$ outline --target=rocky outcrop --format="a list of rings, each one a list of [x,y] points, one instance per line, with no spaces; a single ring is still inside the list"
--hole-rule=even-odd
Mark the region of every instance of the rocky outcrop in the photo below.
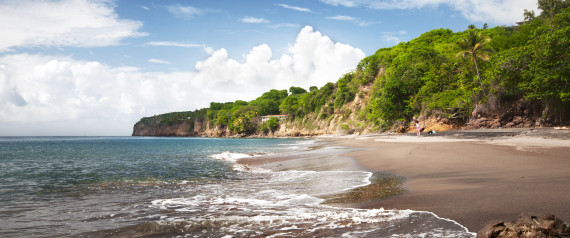
[[[506,102],[498,103],[497,100],[491,100],[484,104],[480,104],[476,105],[472,113],[471,118],[464,127],[464,129],[494,128],[519,128],[542,127],[552,125],[552,120],[548,115],[548,110],[541,104],[535,104],[526,100],[522,99],[514,102]]]
[[[443,131],[447,131],[460,128],[458,126],[453,124],[449,119],[438,116],[432,116],[428,117],[419,117],[418,119],[420,122],[422,132],[433,131],[439,132]],[[401,133],[416,133],[416,126],[414,121],[406,124],[402,123],[396,124],[391,130],[392,132]]]
[[[329,108],[318,113],[310,113],[294,120],[286,120],[281,122],[278,130],[267,134],[261,131],[253,135],[241,135],[232,133],[227,127],[210,127],[210,122],[205,117],[201,120],[184,117],[168,120],[164,120],[164,116],[156,116],[141,119],[133,128],[133,136],[170,136],[243,137],[247,136],[262,137],[293,137],[304,136],[362,134],[377,132],[379,128],[374,126],[373,122],[363,119],[361,115],[370,99],[370,85],[360,87],[353,101],[333,110]],[[539,103],[534,104],[524,99],[508,102],[491,98],[487,102],[475,106],[470,118],[461,113],[450,116],[440,111],[425,112],[417,118],[411,121],[398,121],[387,131],[395,133],[415,133],[416,129],[414,120],[419,120],[422,127],[422,132],[433,131],[440,132],[449,130],[491,128],[527,128],[551,126],[556,124],[553,119],[549,117],[548,109]]]
[[[486,238],[505,237],[510,238],[521,237],[536,238],[559,237],[570,237],[570,225],[552,215],[546,215],[539,218],[539,217],[529,215],[525,215],[518,218],[518,219],[511,223],[500,221],[491,221],[481,230],[477,234],[477,238]]]
[[[132,136],[178,136],[182,137],[193,136],[201,136],[202,132],[201,128],[202,126],[202,122],[197,120],[192,121],[188,120],[184,120],[176,123],[166,124],[160,124],[160,121],[146,122],[139,122],[134,125],[133,130]]]

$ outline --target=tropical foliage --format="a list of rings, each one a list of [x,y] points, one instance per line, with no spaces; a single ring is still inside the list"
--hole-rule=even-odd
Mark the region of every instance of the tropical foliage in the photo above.
[[[271,90],[251,102],[240,101],[221,103],[212,102],[209,108],[197,110],[193,112],[172,113],[161,115],[160,125],[168,125],[183,120],[207,120],[210,127],[227,128],[237,134],[267,133],[277,129],[278,121],[274,120],[269,123],[260,123],[259,116],[277,114],[289,114],[289,121],[325,120],[337,115],[354,114],[366,125],[374,125],[379,129],[387,128],[395,123],[412,121],[413,117],[435,115],[464,122],[470,118],[475,105],[498,99],[497,103],[520,100],[529,100],[539,107],[543,117],[555,123],[570,122],[570,6],[567,0],[538,0],[538,5],[542,12],[538,17],[532,10],[521,13],[526,21],[517,26],[503,26],[479,29],[472,25],[462,32],[453,32],[448,29],[438,29],[427,32],[408,42],[403,42],[393,47],[380,49],[374,54],[362,59],[353,72],[346,73],[335,83],[328,83],[321,87],[312,86],[307,90],[294,86],[286,90]],[[364,107],[349,110],[347,106],[357,98],[364,100]]]

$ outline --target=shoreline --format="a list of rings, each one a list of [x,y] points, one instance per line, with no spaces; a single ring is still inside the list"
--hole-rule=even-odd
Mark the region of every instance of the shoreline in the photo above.
[[[354,204],[358,208],[408,209],[432,212],[441,217],[452,219],[474,232],[481,230],[485,224],[492,220],[512,221],[521,215],[528,214],[540,215],[551,214],[570,222],[570,208],[567,201],[570,196],[570,133],[563,131],[527,129],[493,130],[456,131],[418,138],[414,134],[346,136],[325,138],[333,145],[363,149],[342,155],[355,158],[359,164],[373,172],[383,172],[406,177],[407,193],[389,198]]]
[[[537,215],[552,214],[565,221],[570,221],[570,207],[567,206],[570,195],[570,132],[551,129],[530,129],[491,129],[464,131],[450,131],[431,136],[425,136],[418,138],[413,134],[377,134],[311,137],[322,140],[326,146],[349,147],[349,151],[339,151],[336,157],[351,157],[357,163],[349,167],[371,172],[380,172],[404,177],[408,180],[404,184],[407,190],[404,194],[362,202],[350,202],[342,206],[371,209],[378,208],[432,212],[440,217],[454,220],[472,232],[480,231],[485,224],[493,220],[512,221],[521,215],[530,214]],[[242,159],[238,163],[255,167],[259,166],[274,170],[284,170],[288,163],[294,167],[304,159],[293,157],[273,157],[262,159]]]

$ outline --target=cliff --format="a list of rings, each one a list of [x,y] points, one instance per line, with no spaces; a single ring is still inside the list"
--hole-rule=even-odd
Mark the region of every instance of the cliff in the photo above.
[[[166,123],[164,115],[144,118],[134,124],[132,136],[217,137],[244,137],[248,136],[259,137],[295,137],[304,136],[362,134],[378,132],[378,128],[374,124],[359,116],[359,112],[365,108],[369,101],[368,95],[369,87],[363,87],[360,92],[364,92],[363,97],[357,97],[352,101],[325,118],[321,118],[315,113],[279,122],[278,127],[273,131],[265,131],[258,129],[252,134],[235,133],[226,126],[213,126],[214,123],[205,118],[178,120]],[[541,105],[525,100],[517,100],[519,101],[503,102],[499,105],[491,103],[478,104],[471,113],[472,115],[468,120],[464,121],[460,119],[449,118],[435,112],[418,116],[415,120],[420,120],[422,127],[422,131],[430,131],[434,130],[438,132],[452,130],[490,128],[523,128],[544,127],[557,125],[552,118],[544,117],[546,108]],[[415,126],[413,122],[397,122],[385,131],[400,133],[415,132]],[[257,122],[257,128],[261,127],[261,123]]]

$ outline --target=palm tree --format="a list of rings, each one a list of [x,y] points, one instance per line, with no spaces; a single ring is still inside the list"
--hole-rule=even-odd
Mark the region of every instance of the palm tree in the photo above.
[[[484,95],[486,96],[483,88],[482,81],[480,77],[479,69],[477,63],[477,57],[487,62],[490,58],[489,53],[492,53],[494,51],[492,49],[487,47],[486,43],[490,42],[491,38],[481,35],[481,33],[474,30],[469,30],[467,37],[462,39],[458,44],[463,51],[459,52],[456,56],[462,55],[464,57],[471,54],[471,59],[474,63],[479,83]]]

